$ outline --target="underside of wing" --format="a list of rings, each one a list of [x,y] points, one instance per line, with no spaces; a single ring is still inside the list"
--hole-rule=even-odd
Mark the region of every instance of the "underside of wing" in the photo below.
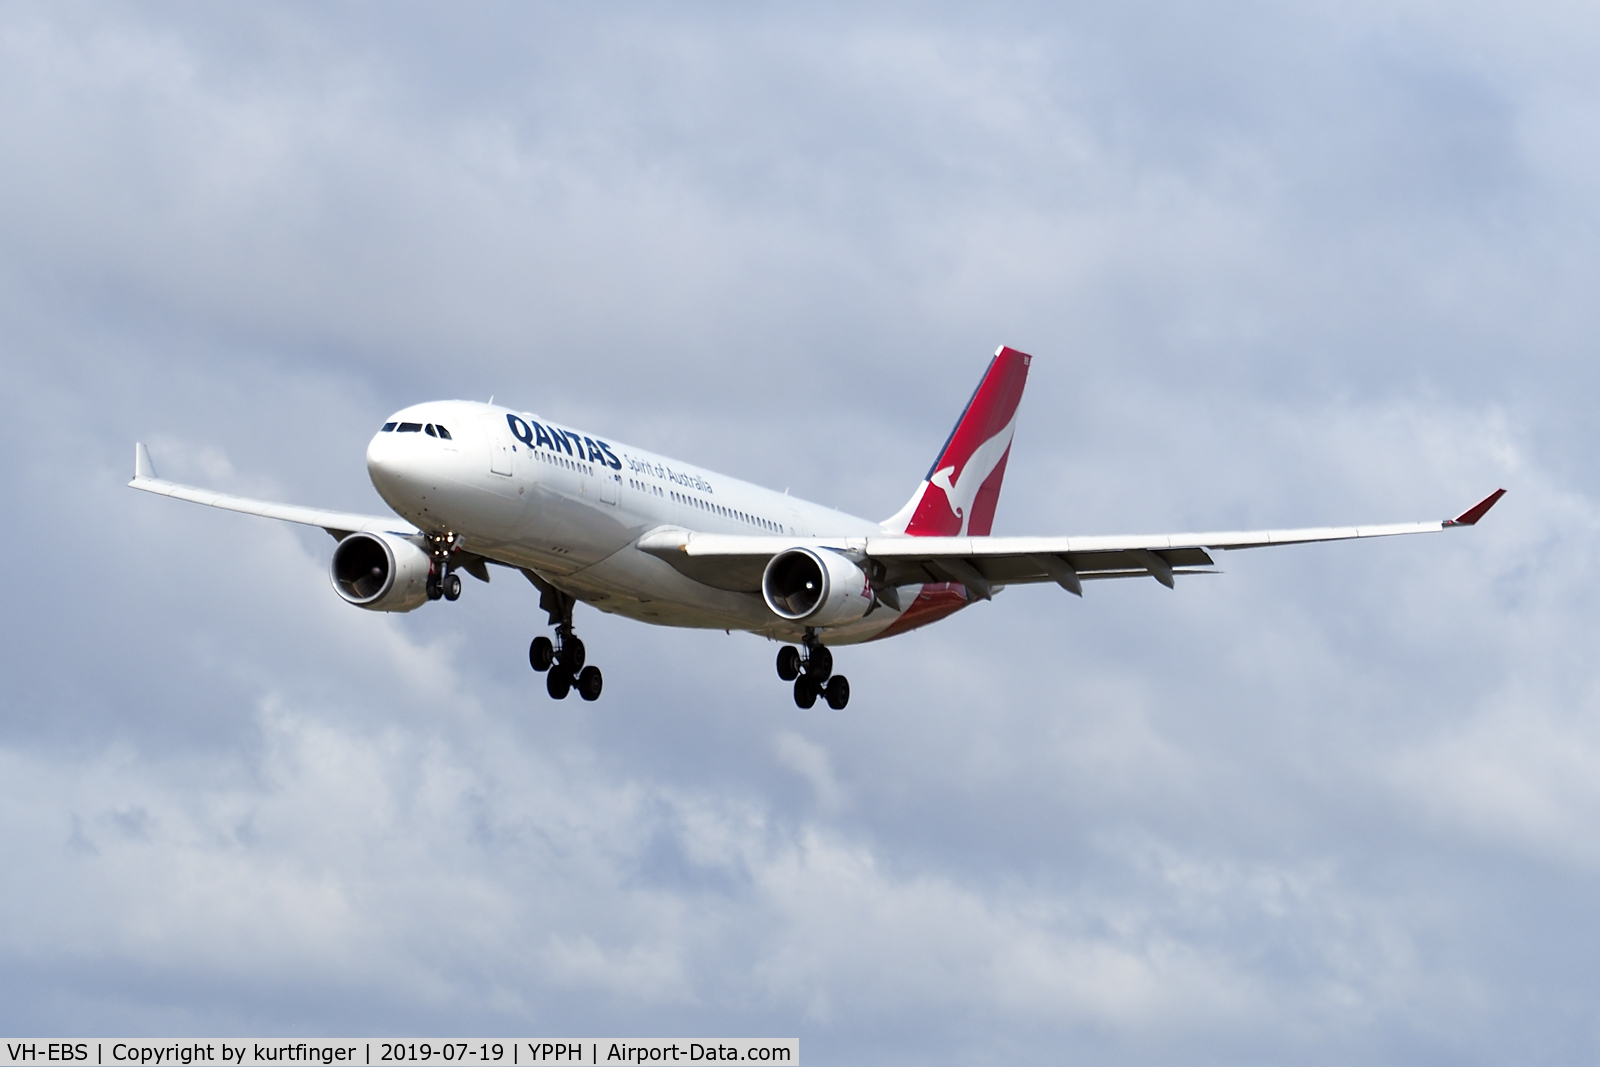
[[[638,549],[664,560],[685,576],[710,587],[737,592],[755,593],[760,591],[761,580],[767,564],[773,556],[787,548],[821,543],[816,539],[775,536],[735,536],[699,533],[675,526],[657,528],[644,535],[637,543]]]

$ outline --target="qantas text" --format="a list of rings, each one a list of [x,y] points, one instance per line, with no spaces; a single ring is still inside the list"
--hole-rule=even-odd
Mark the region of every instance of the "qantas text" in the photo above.
[[[517,439],[530,448],[538,447],[609,467],[620,471],[623,465],[607,443],[552,426],[546,426],[530,419],[526,421],[514,414],[505,416],[512,433]],[[630,456],[629,467],[637,473],[646,473],[709,494],[713,492],[711,484],[699,475],[676,472],[663,465],[634,460]]]
[[[556,452],[562,452],[581,460],[598,463],[619,471],[623,465],[606,443],[553,427],[546,427],[535,421],[526,422],[514,414],[507,414],[507,421],[514,436],[530,448],[541,447]]]

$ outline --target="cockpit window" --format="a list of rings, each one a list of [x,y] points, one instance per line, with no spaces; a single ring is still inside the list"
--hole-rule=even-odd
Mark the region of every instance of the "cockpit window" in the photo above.
[[[410,432],[421,432],[422,428],[422,424],[413,422],[401,422],[396,430],[403,433]]]
[[[435,424],[435,428],[440,439],[451,440],[452,438],[450,433],[444,426]]]
[[[387,422],[382,427],[382,432],[393,432],[398,424],[394,422]]]
[[[424,429],[426,434],[430,436],[436,436],[433,424],[427,424]]]

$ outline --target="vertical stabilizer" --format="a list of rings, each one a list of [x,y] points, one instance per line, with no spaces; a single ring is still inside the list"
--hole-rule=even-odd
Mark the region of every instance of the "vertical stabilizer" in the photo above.
[[[986,536],[990,533],[1015,428],[1017,412],[1032,356],[1007,347],[1000,348],[928,473],[904,509],[881,524],[887,529],[915,536]]]

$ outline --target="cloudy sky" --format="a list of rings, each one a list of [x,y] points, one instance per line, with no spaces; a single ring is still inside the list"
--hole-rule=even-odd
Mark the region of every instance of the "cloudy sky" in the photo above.
[[[1600,1049],[1600,639],[1596,398],[1600,393],[1600,15],[1576,4],[1150,4],[1007,7],[712,5],[422,7],[8,4],[0,14],[0,493],[12,532],[0,736],[0,1026],[7,1034],[800,1036],[808,1063],[1432,1063],[1593,1062]],[[1464,534],[1228,555],[1223,578],[1094,584],[1081,602],[1054,588],[1016,588],[931,630],[839,653],[855,694],[846,713],[796,710],[761,639],[652,629],[579,609],[579,627],[608,684],[599,705],[549,702],[524,653],[543,623],[532,589],[512,575],[397,619],[351,610],[328,589],[326,535],[131,492],[133,441],[147,441],[163,476],[298,504],[381,512],[362,465],[364,442],[392,409],[439,396],[500,400],[876,519],[901,506],[999,343],[1035,353],[996,533],[1112,533],[1443,518],[1504,484],[1511,493],[1485,524]]]

